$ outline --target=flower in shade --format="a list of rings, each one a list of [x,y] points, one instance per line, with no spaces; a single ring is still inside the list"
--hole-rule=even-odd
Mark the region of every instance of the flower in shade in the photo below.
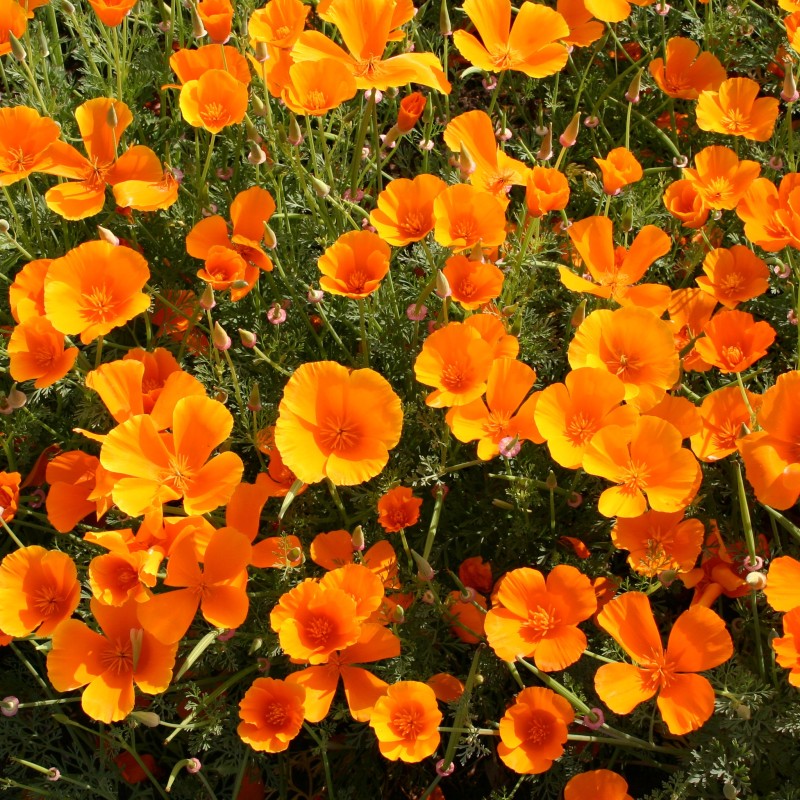
[[[708,253],[703,262],[703,276],[697,278],[696,282],[699,287],[713,296],[726,308],[731,309],[740,303],[764,294],[769,289],[769,269],[765,262],[744,245],[735,245],[730,248],[717,248]]]
[[[761,430],[749,434],[739,440],[739,448],[745,465],[747,478],[760,502],[778,509],[792,508],[800,495],[800,454],[797,449],[800,438],[800,416],[797,400],[800,389],[800,371],[790,371],[779,376],[775,385],[766,391],[757,418]]]
[[[320,285],[322,289],[332,294],[342,295],[354,299],[363,299],[379,288],[381,280],[388,274],[391,249],[378,235],[369,231],[350,231],[340,236],[334,244],[327,248],[318,261],[318,266],[322,274]]]
[[[733,310],[721,310],[702,329],[706,335],[695,343],[695,349],[702,359],[725,373],[740,373],[764,356],[776,338],[776,332],[767,321],[755,321],[753,316],[744,312]]]
[[[568,726],[574,721],[574,713],[570,702],[546,687],[531,687],[522,690],[500,721],[499,730],[501,742],[498,746],[498,755],[509,768],[521,774],[539,774],[547,771],[555,760],[563,754],[568,735]]]
[[[0,474],[0,517],[3,521],[8,522],[14,518],[19,504],[19,497],[21,478],[21,474],[17,472],[12,472],[2,471]]]
[[[604,26],[598,21],[594,19],[592,13],[587,9],[583,0],[558,0],[556,10],[563,16],[569,27],[570,31],[569,36],[561,38],[565,44],[572,47],[587,47],[599,39],[604,34]]]
[[[303,727],[305,691],[301,686],[284,681],[270,678],[257,678],[246,692],[239,704],[239,715],[241,722],[237,728],[237,733],[243,741],[257,751],[275,753],[284,752]]]
[[[9,371],[13,379],[17,381],[34,380],[34,387],[38,389],[50,386],[70,372],[78,355],[78,349],[74,347],[64,348],[65,338],[63,334],[57,331],[46,317],[32,316],[15,326],[8,343]]]
[[[716,91],[727,77],[725,69],[713,53],[701,52],[698,44],[691,39],[680,37],[672,37],[667,41],[664,59],[658,58],[651,61],[649,68],[650,73],[661,90],[670,97],[678,99],[696,100],[704,90]]]
[[[510,0],[464,0],[463,9],[481,36],[481,40],[464,30],[456,30],[453,35],[454,44],[463,56],[476,67],[488,72],[511,70],[520,71],[532,78],[543,78],[559,72],[566,64],[568,56],[567,48],[561,40],[569,36],[570,30],[564,18],[554,10],[532,2],[524,2],[512,22],[512,5]]]
[[[635,663],[603,664],[595,675],[595,688],[602,701],[616,714],[629,714],[637,706],[658,694],[657,705],[670,732],[675,735],[684,735],[700,728],[713,713],[715,696],[714,690],[708,679],[696,673],[711,669],[727,661],[733,655],[733,644],[724,622],[718,615],[706,607],[697,605],[682,613],[672,625],[666,649],[664,649],[647,594],[629,591],[606,604],[597,616],[597,624],[613,637]]]
[[[702,227],[706,222],[710,213],[696,187],[695,183],[687,179],[682,179],[673,182],[667,187],[663,196],[664,205],[671,214],[681,221],[686,228],[696,229]]]
[[[701,130],[724,134],[740,136],[753,141],[764,142],[771,138],[779,111],[779,102],[777,98],[767,97],[756,99],[760,87],[757,82],[749,78],[732,78],[724,81],[717,90],[705,90],[700,94],[696,110],[697,124]]]
[[[610,800],[634,800],[628,793],[628,784],[622,776],[609,770],[599,769],[582,773],[575,776],[564,786],[564,800]]]
[[[619,194],[622,188],[639,181],[643,176],[643,170],[640,164],[633,154],[627,148],[621,147],[610,150],[605,159],[593,158],[601,169],[604,190],[607,194],[614,195]]]
[[[646,512],[648,505],[656,511],[671,512],[682,510],[694,499],[702,478],[701,470],[693,454],[682,446],[683,436],[673,424],[652,416],[642,416],[631,429],[608,425],[594,435],[584,454],[582,465],[587,473],[604,477],[617,485],[606,489],[600,496],[597,509],[606,517],[637,517]]]
[[[691,446],[694,453],[701,461],[712,462],[722,459],[738,450],[738,441],[743,434],[743,426],[751,424],[751,409],[758,409],[762,401],[762,397],[745,390],[744,395],[738,386],[734,385],[720,389],[707,395],[700,406],[701,430],[691,436]]]
[[[333,361],[304,363],[295,371],[285,387],[275,428],[275,441],[286,466],[305,483],[314,483],[327,477],[337,485],[354,485],[370,479],[380,472],[388,460],[389,452],[399,441],[403,418],[400,400],[386,380],[372,369],[349,370]]]
[[[800,562],[790,556],[780,556],[771,562],[768,575],[768,582],[764,592],[771,607],[778,612],[788,612],[800,606]]]
[[[496,596],[496,604],[486,615],[485,628],[490,645],[498,656],[506,661],[514,661],[518,656],[527,657],[532,656],[537,667],[544,671],[562,670],[579,660],[586,647],[586,637],[578,627],[579,623],[589,618],[597,610],[597,600],[590,580],[573,566],[557,565],[546,578],[537,570],[527,567],[516,569],[506,574],[501,581]]]
[[[794,608],[784,615],[782,620],[783,636],[772,640],[772,647],[775,651],[777,664],[789,670],[788,681],[792,686],[800,687],[800,608]],[[770,573],[770,582],[772,572],[771,568]]]
[[[379,514],[378,521],[387,533],[396,532],[413,525],[419,520],[422,499],[414,496],[410,487],[397,486],[390,490],[379,499],[377,506]]]
[[[399,759],[405,762],[416,763],[433,754],[441,741],[438,727],[443,717],[438,707],[434,690],[425,684],[415,681],[400,681],[388,687],[386,694],[377,701],[373,709],[369,722],[378,740],[379,748],[383,756],[394,761]]]
[[[383,240],[392,246],[404,246],[412,242],[421,241],[434,227],[434,200],[446,187],[446,183],[435,175],[421,174],[412,179],[398,178],[390,181],[377,197],[377,208],[370,213],[370,223]]]
[[[736,207],[736,213],[744,223],[744,232],[747,239],[768,252],[777,252],[790,244],[800,250],[800,173],[787,173],[782,179],[778,188],[767,178],[755,179]]]

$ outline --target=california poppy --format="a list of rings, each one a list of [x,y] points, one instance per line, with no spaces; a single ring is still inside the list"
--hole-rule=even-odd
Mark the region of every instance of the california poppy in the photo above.
[[[388,274],[391,249],[378,235],[369,231],[350,231],[342,235],[325,251],[318,261],[318,266],[321,272],[320,287],[327,292],[355,299],[361,299],[371,294],[380,286],[380,282]]]
[[[141,290],[151,275],[146,260],[132,248],[114,246],[104,241],[91,241],[83,243],[51,263],[45,279],[44,296],[46,317],[57,331],[68,335],[79,334],[82,342],[87,345],[95,339],[128,322],[149,307],[150,297]]]
[[[6,55],[11,52],[10,33],[19,38],[23,36],[27,28],[27,15],[20,5],[16,0],[0,0],[0,57]]]
[[[14,518],[19,505],[19,497],[21,478],[21,474],[17,472],[12,472],[2,471],[0,474],[0,517],[3,521],[8,522]]]
[[[248,33],[255,40],[276,48],[290,49],[304,30],[306,18],[312,8],[299,0],[272,0],[263,7],[256,9],[251,15],[248,21]]]
[[[678,99],[696,100],[704,90],[716,91],[727,77],[725,69],[716,57],[710,52],[701,52],[698,44],[691,39],[680,37],[672,37],[666,42],[665,57],[652,60],[649,67],[650,73],[661,90],[670,97]]]
[[[762,295],[769,289],[769,269],[764,261],[753,253],[747,246],[735,245],[730,248],[717,248],[707,254],[703,263],[703,271],[705,275],[697,278],[696,282],[699,287],[713,296],[728,309],[732,309],[740,303]]]
[[[89,0],[91,6],[101,21],[106,25],[110,27],[115,27],[122,23],[123,19],[127,16],[136,4],[137,0]]]
[[[111,505],[111,501],[99,487],[98,472],[101,468],[97,457],[81,451],[69,451],[58,455],[48,463],[46,473],[46,481],[50,486],[46,499],[46,510],[48,519],[55,529],[61,533],[71,532],[79,522],[91,513],[95,513],[98,519],[107,512]]]
[[[341,61],[331,58],[322,58],[317,61],[307,61],[294,64],[289,68],[289,83],[284,87],[281,96],[289,109],[297,114],[304,115],[321,116],[338,107],[344,102],[353,98],[357,92],[356,81],[351,72]]]
[[[489,345],[493,360],[501,358],[516,358],[519,353],[519,340],[511,334],[507,333],[505,325],[496,312],[488,310],[484,313],[475,313],[465,319],[463,324],[466,328],[476,330],[485,343]]]
[[[778,612],[788,612],[800,606],[800,562],[790,556],[780,556],[771,562],[768,574],[768,581],[764,591],[770,606]]]
[[[388,687],[386,694],[377,701],[368,722],[375,732],[381,754],[389,760],[400,760],[410,763],[416,763],[433,754],[440,743],[439,725],[443,717],[438,708],[434,691],[428,685],[415,681],[400,681]]]
[[[752,315],[737,310],[721,310],[703,328],[705,335],[694,344],[699,356],[725,373],[738,373],[745,370],[764,355],[775,340],[776,332],[767,321],[756,322]]]
[[[499,297],[502,291],[504,279],[504,274],[498,267],[489,262],[471,260],[465,256],[458,254],[447,259],[443,273],[450,287],[452,299],[468,310],[474,310]]]
[[[44,280],[53,259],[38,259],[25,264],[16,275],[8,290],[9,305],[12,316],[16,322],[21,322],[31,317],[44,316],[45,312],[44,301]]]
[[[195,80],[191,80],[184,84],[180,91],[179,101],[181,112],[185,120],[194,127],[201,127],[213,134],[217,134],[227,126],[238,124],[242,122],[246,113],[249,100],[247,86],[223,69],[210,69]]]
[[[458,573],[459,579],[466,587],[473,588],[475,591],[487,594],[491,591],[493,585],[492,570],[492,564],[483,560],[480,556],[474,556],[464,560],[459,566]]]
[[[586,6],[584,0],[557,0],[556,10],[566,21],[570,30],[569,35],[561,39],[567,46],[578,47],[587,47],[595,42],[603,35],[604,27],[601,22],[594,19],[592,13]]]
[[[402,98],[399,105],[396,127],[401,134],[407,134],[413,129],[421,117],[427,104],[427,97],[420,92],[411,92]]]
[[[649,6],[656,0],[584,0],[587,9],[598,19],[607,23],[613,23],[620,22],[628,18],[632,11],[631,5],[642,6]]]
[[[668,324],[646,309],[634,307],[626,307],[613,311],[602,309],[592,312],[581,324],[568,350],[569,364],[574,369],[586,366],[605,369],[620,378],[625,385],[625,399],[644,412],[654,406],[675,383],[679,376],[679,359],[674,349],[673,334]]]
[[[734,209],[760,172],[761,168],[758,162],[739,159],[734,151],[726,147],[714,145],[705,148],[695,155],[695,168],[684,167],[684,177],[691,182],[706,207],[712,209]]]
[[[783,637],[772,639],[772,647],[775,651],[777,663],[782,667],[789,670],[788,681],[793,686],[800,687],[800,608],[795,608],[784,615],[782,619]]]
[[[119,606],[131,599],[141,602],[146,602],[150,596],[149,589],[156,585],[157,573],[164,556],[163,552],[155,548],[145,548],[137,545],[130,530],[125,531],[107,531],[95,541],[111,552],[96,556],[89,562],[89,581],[93,596],[105,605]]]
[[[741,136],[750,140],[764,142],[771,138],[779,111],[779,102],[777,98],[767,97],[756,99],[760,86],[757,82],[749,78],[732,78],[724,81],[716,91],[706,89],[700,94],[696,110],[697,124],[701,130],[724,134]]]
[[[224,44],[230,37],[234,10],[230,0],[200,0],[197,4],[197,12],[211,41],[218,44]]]
[[[583,800],[590,797],[594,800],[634,800],[627,792],[628,784],[622,776],[609,770],[603,769],[598,769],[578,774],[570,779],[564,788],[564,800]]]
[[[701,481],[701,470],[692,452],[681,447],[682,435],[672,424],[654,417],[642,416],[633,428],[626,429],[615,426],[603,427],[591,440],[583,456],[583,469],[588,473],[604,477],[618,485],[607,489],[599,496],[598,509],[605,517],[636,517],[646,512],[648,503],[653,510],[668,512],[682,510],[693,500]]]
[[[257,751],[275,753],[285,751],[302,728],[304,717],[305,690],[300,686],[285,681],[269,678],[257,678],[244,695],[239,704],[239,716],[241,721],[237,728],[237,733],[243,741]]]
[[[793,506],[800,495],[800,461],[797,450],[797,443],[800,439],[800,417],[798,413],[797,398],[800,391],[800,371],[790,371],[779,376],[774,386],[766,391],[757,418],[761,430],[747,435],[739,441],[740,452],[744,461],[747,477],[760,502],[779,509],[786,509]]]
[[[604,191],[611,196],[619,193],[623,187],[638,182],[643,176],[643,170],[640,164],[631,151],[624,147],[611,149],[605,159],[593,158],[601,169]]]
[[[0,109],[0,186],[7,186],[25,178],[52,162],[48,154],[49,147],[60,137],[60,127],[55,121],[47,117],[42,117],[35,109],[24,106],[14,106]],[[2,44],[0,44],[0,55],[2,52]]]
[[[551,211],[559,211],[565,209],[569,201],[570,193],[569,185],[566,176],[558,170],[536,165],[529,171],[526,183],[526,202],[528,213],[533,217],[538,218]]]
[[[421,174],[412,179],[400,178],[390,181],[379,194],[377,200],[377,208],[370,213],[370,223],[383,240],[393,246],[402,246],[424,239],[434,227],[434,200],[446,187],[446,183],[435,175]]]
[[[447,673],[436,673],[429,677],[425,683],[434,690],[437,700],[444,703],[452,703],[457,701],[464,693],[465,687],[462,681],[451,674]]]
[[[311,544],[310,553],[312,561],[327,570],[333,570],[345,565],[355,563],[354,554],[355,548],[351,534],[343,530],[336,530],[315,535]],[[380,540],[370,547],[362,554],[360,563],[372,570],[382,581],[386,589],[399,589],[397,555],[388,540]]]
[[[50,386],[68,374],[73,367],[79,351],[76,347],[64,348],[65,338],[62,332],[57,331],[46,317],[32,316],[15,327],[8,342],[9,370],[12,378],[17,381],[34,380],[34,387],[38,389]]]
[[[697,457],[702,461],[713,462],[724,458],[738,450],[738,441],[743,434],[743,426],[751,424],[751,409],[760,408],[762,398],[746,390],[747,406],[738,385],[720,389],[707,395],[703,400],[700,409],[702,429],[691,438],[691,447]]]
[[[31,545],[9,553],[0,564],[0,627],[5,633],[16,637],[27,636],[35,631],[40,636],[49,636],[62,621],[70,617],[77,607],[80,597],[80,586],[74,561],[65,553],[55,550],[49,550],[37,545]]]
[[[304,363],[295,371],[284,389],[275,429],[275,441],[286,465],[305,483],[314,483],[326,477],[338,485],[354,485],[370,479],[380,472],[388,460],[389,450],[398,444],[403,419],[400,399],[381,375],[370,369],[349,370],[333,361]]]
[[[676,352],[683,352],[701,334],[704,327],[710,320],[717,305],[717,299],[697,287],[673,290],[668,308],[669,318],[674,327],[673,332]],[[693,346],[682,358],[682,365],[685,371],[704,371],[710,369],[710,365],[703,361]]]
[[[497,751],[500,758],[510,769],[522,774],[539,774],[547,771],[555,760],[563,754],[568,735],[568,726],[574,721],[574,711],[568,701],[548,688],[540,687],[529,687],[520,692],[511,706],[500,720],[499,729],[501,741]]]
[[[379,513],[378,521],[387,533],[396,532],[416,524],[419,518],[422,499],[414,496],[410,487],[397,486],[390,490],[379,499],[377,507]]]
[[[512,24],[510,0],[464,0],[463,9],[481,36],[482,41],[464,30],[455,31],[453,37],[454,43],[463,56],[476,67],[489,72],[512,70],[520,71],[532,78],[543,78],[559,72],[566,64],[568,56],[566,47],[561,40],[569,36],[570,30],[565,20],[558,12],[544,6],[530,2],[523,3]]]
[[[698,729],[709,719],[714,709],[714,690],[706,678],[696,673],[708,670],[727,661],[733,653],[732,641],[722,619],[709,609],[702,606],[694,606],[680,615],[672,625],[666,651],[663,647],[647,594],[629,591],[606,604],[598,615],[597,622],[632,658],[636,664],[615,663],[602,665],[595,675],[595,689],[605,704],[617,714],[626,714],[658,693],[657,705],[670,732],[675,735],[683,735]]]
[[[634,425],[638,416],[635,408],[622,404],[625,393],[625,386],[617,376],[598,368],[582,367],[568,373],[563,384],[559,383],[550,384],[541,392],[534,415],[536,425],[541,435],[547,442],[551,456],[559,464],[570,469],[580,468],[586,448],[594,435],[605,426],[612,425],[628,428]]]
[[[695,183],[688,179],[683,179],[672,182],[668,185],[663,196],[664,205],[671,214],[680,220],[685,227],[695,229],[702,227],[706,222],[710,212],[697,188]]]
[[[501,245],[506,239],[506,221],[503,203],[493,195],[465,184],[458,184],[444,189],[436,198],[433,206],[435,221],[434,239],[443,246],[452,248],[457,252],[470,249],[478,244],[488,248]]]
[[[673,425],[679,432],[683,439],[687,439],[701,431],[702,424],[699,412],[696,406],[689,399],[676,395],[666,394],[660,402],[648,410],[646,414],[666,421]]]
[[[537,570],[525,567],[513,570],[503,577],[496,591],[495,604],[486,617],[485,628],[490,645],[500,659],[513,662],[518,656],[532,656],[537,667],[544,671],[560,671],[578,661],[586,647],[586,636],[577,626],[596,612],[597,602],[590,580],[572,565],[558,565],[552,569],[546,578]]]
[[[206,72],[212,70],[221,70],[229,72],[231,76],[244,85],[249,85],[251,74],[246,58],[234,47],[228,45],[210,44],[202,47],[189,49],[179,49],[171,55],[169,61],[171,69],[176,73],[181,85],[173,88],[178,88],[192,81],[197,80]]]
[[[736,207],[737,216],[745,223],[744,228],[745,236],[753,243],[770,252],[776,252],[788,245],[800,249],[800,173],[789,173],[784,175],[777,189],[768,178],[758,178],[754,180]]]

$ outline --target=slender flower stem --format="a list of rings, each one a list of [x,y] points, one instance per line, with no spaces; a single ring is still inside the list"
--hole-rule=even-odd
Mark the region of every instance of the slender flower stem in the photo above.
[[[437,530],[441,513],[445,493],[440,489],[436,494],[435,504],[430,524],[423,551],[423,558],[428,562]]]
[[[12,540],[16,543],[17,547],[21,549],[25,547],[3,518],[4,517],[0,516],[0,523],[7,533]]]
[[[319,748],[325,774],[327,797],[331,800],[335,800],[335,796],[334,792],[333,783],[329,762],[327,755],[327,744],[325,739],[318,736],[310,726],[304,722],[303,727]]]
[[[473,690],[483,649],[482,645],[476,648],[468,675],[463,694],[459,700],[450,737],[448,742],[440,769],[445,772],[452,763],[463,729],[464,724],[468,717],[471,694]]]
[[[549,676],[548,674],[540,670],[521,656],[517,656],[517,663],[521,664],[539,679],[549,688],[570,702],[573,706],[584,714],[594,716],[592,709],[572,692]]]
[[[362,113],[361,122],[357,134],[352,155],[350,185],[351,196],[355,196],[357,188],[360,164],[364,142],[366,137],[367,129],[370,125],[372,114],[372,108],[375,103],[375,94],[373,90],[367,103],[367,107]]]
[[[370,354],[369,343],[367,334],[366,319],[366,301],[363,297],[357,300],[359,311],[360,330],[361,340],[361,355],[364,362],[364,366],[370,367]]]

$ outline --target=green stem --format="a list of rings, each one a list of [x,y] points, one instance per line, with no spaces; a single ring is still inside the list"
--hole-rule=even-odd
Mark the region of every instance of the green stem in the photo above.
[[[317,736],[313,729],[304,721],[303,726],[306,731],[312,738],[319,748],[323,764],[323,768],[325,773],[326,787],[328,800],[335,800],[335,796],[329,762],[327,755],[327,746],[326,741],[322,738]]]
[[[440,488],[436,493],[435,505],[432,516],[423,551],[423,558],[428,562],[438,526],[445,494]]]
[[[366,137],[367,129],[370,124],[372,115],[372,108],[375,104],[375,94],[373,90],[367,103],[367,107],[362,114],[361,121],[357,134],[352,155],[351,168],[350,189],[351,197],[354,197],[357,189],[358,179],[363,146]]]
[[[359,298],[357,302],[359,310],[360,331],[361,339],[361,355],[364,362],[364,366],[369,367],[370,365],[370,352],[369,343],[367,335],[366,318],[366,312],[365,308],[366,300],[363,298]]]

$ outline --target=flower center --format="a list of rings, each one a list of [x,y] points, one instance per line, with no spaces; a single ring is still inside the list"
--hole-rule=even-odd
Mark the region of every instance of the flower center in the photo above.
[[[640,464],[636,463],[631,460],[628,465],[627,470],[627,476],[622,485],[622,489],[628,493],[633,494],[642,491],[647,487],[649,478],[649,470],[647,464]]]
[[[103,283],[91,287],[83,296],[83,304],[81,311],[82,317],[91,323],[101,323],[114,318],[117,314],[117,301],[112,290]]]
[[[553,720],[552,715],[542,710],[531,710],[529,719],[525,734],[525,744],[534,747],[539,747],[543,745],[552,738],[553,730]]]
[[[472,298],[475,293],[477,288],[470,278],[466,277],[458,285],[459,296],[463,299],[468,300]]]
[[[127,675],[133,672],[133,649],[130,640],[116,640],[108,642],[101,655],[101,661],[106,670],[118,675]]]
[[[405,214],[400,226],[405,233],[412,236],[421,235],[427,230],[426,217],[423,213],[417,210],[410,210]]]
[[[267,706],[264,712],[264,719],[267,724],[275,728],[280,728],[284,726],[288,720],[288,714],[286,708],[282,704],[275,702]]]
[[[161,484],[166,484],[181,494],[184,494],[188,486],[194,475],[194,471],[189,465],[185,456],[179,454],[169,458],[169,468],[163,471],[160,477]]]
[[[20,172],[27,171],[34,162],[34,155],[25,151],[21,148],[16,148],[8,151],[6,162],[7,166],[5,171],[14,172]]]
[[[500,70],[507,70],[513,68],[514,64],[518,63],[520,59],[518,54],[507,45],[495,48],[490,55],[491,60],[495,67]]]
[[[468,384],[470,376],[470,372],[467,365],[460,363],[449,363],[443,368],[440,380],[441,385],[447,390],[453,392],[459,392],[466,388],[466,384]]]
[[[328,104],[326,95],[322,91],[316,90],[310,90],[307,94],[305,100],[305,104],[307,108],[315,110],[321,109],[327,107]]]
[[[721,347],[721,356],[724,363],[729,367],[734,368],[741,364],[744,359],[744,354],[741,348],[735,345]]]
[[[60,594],[55,586],[49,585],[43,585],[37,591],[33,596],[33,605],[43,618],[48,618],[59,611],[59,607],[63,603],[64,599]]]
[[[360,437],[359,428],[347,419],[332,418],[322,423],[319,430],[318,437],[321,447],[329,453],[339,453],[351,450],[358,445]]]
[[[566,424],[565,434],[572,444],[576,446],[581,446],[587,443],[597,431],[597,420],[588,416],[583,412],[578,412],[570,417]]]
[[[225,126],[230,121],[230,115],[225,106],[217,102],[209,102],[200,109],[200,116],[202,120],[207,127],[214,127]]]
[[[346,284],[349,291],[355,293],[363,293],[368,277],[364,270],[360,268],[356,268],[346,276]]]
[[[329,617],[323,616],[314,616],[306,622],[305,629],[308,639],[312,641],[317,647],[324,648],[327,644],[330,637],[333,632],[333,625]]]
[[[395,713],[392,717],[391,724],[393,729],[399,736],[405,740],[415,740],[423,728],[421,711],[417,708],[403,708]]]
[[[731,297],[740,293],[744,284],[744,278],[740,273],[734,272],[723,277],[719,284],[720,293],[727,297]]]
[[[462,239],[466,244],[471,244],[479,240],[479,230],[476,218],[470,216],[460,218],[454,221],[451,232],[453,239]]]

